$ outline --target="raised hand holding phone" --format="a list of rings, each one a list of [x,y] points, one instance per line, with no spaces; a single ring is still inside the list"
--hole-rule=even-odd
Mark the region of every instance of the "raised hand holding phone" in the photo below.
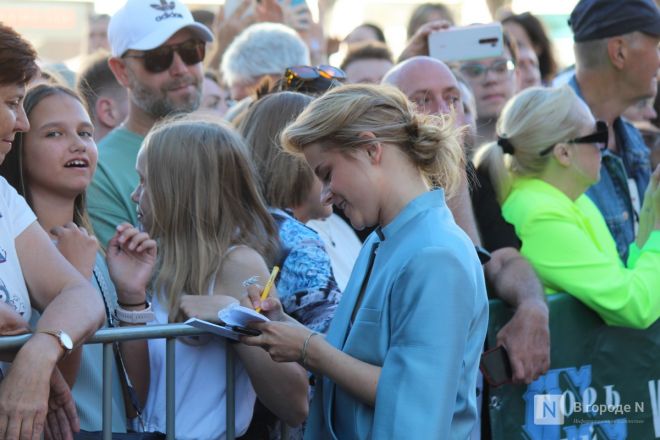
[[[457,27],[430,33],[428,39],[429,55],[444,62],[475,60],[502,56],[503,50],[503,31],[500,23],[491,23],[482,25],[473,25],[465,27]]]

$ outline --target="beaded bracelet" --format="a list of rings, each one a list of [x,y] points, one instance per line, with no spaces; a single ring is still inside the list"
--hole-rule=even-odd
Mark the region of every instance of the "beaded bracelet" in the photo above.
[[[301,352],[301,364],[306,367],[307,355],[307,349],[310,339],[314,336],[319,335],[321,334],[315,331],[312,331],[306,338],[303,344],[303,346]]]

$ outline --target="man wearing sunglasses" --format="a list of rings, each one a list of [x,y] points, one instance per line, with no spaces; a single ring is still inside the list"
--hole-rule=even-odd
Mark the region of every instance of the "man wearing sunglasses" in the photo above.
[[[568,83],[586,103],[597,120],[603,120],[609,128],[608,148],[603,153],[600,181],[588,190],[587,194],[599,208],[615,240],[618,252],[623,262],[627,261],[629,245],[636,239],[640,207],[651,173],[649,153],[639,132],[621,116],[626,109],[643,99],[653,96],[657,85],[657,76],[660,65],[660,12],[654,0],[580,0],[571,14],[569,23],[574,33],[576,64],[575,74]]]
[[[116,225],[126,221],[137,225],[136,207],[129,196],[138,183],[138,176],[135,170],[136,157],[143,139],[155,123],[171,114],[192,112],[200,106],[203,80],[202,62],[205,54],[205,43],[213,41],[212,32],[203,25],[195,22],[189,10],[178,0],[163,1],[130,0],[111,18],[108,35],[112,52],[109,65],[118,82],[128,91],[129,107],[127,119],[106,136],[99,144],[99,158],[98,167],[88,193],[89,210],[95,231],[101,243],[105,245],[114,234]]]

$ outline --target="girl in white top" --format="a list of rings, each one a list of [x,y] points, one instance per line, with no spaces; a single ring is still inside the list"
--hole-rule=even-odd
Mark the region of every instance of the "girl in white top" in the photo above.
[[[244,300],[246,293],[243,282],[255,276],[265,281],[269,274],[264,257],[272,261],[276,251],[275,228],[256,188],[254,175],[242,139],[230,129],[215,122],[200,120],[190,116],[162,122],[149,133],[138,156],[136,168],[140,178],[139,185],[132,196],[138,207],[138,218],[144,227],[159,243],[159,254],[152,301],[158,323],[181,322],[192,316],[216,322],[219,308]],[[197,340],[177,340],[176,372],[175,435],[177,439],[222,439],[225,435],[226,384],[224,367],[227,350],[234,350],[237,356],[236,381],[236,433],[240,435],[247,431],[256,395],[276,415],[292,426],[300,424],[307,415],[307,379],[304,371],[295,363],[275,364],[264,351],[239,344],[227,344],[226,340],[215,337],[204,337]],[[147,430],[165,431],[164,341],[149,341],[151,378],[144,416]]]

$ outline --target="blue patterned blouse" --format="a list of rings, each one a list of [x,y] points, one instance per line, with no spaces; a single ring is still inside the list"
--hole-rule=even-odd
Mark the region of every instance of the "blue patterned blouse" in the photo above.
[[[341,297],[341,293],[334,277],[329,256],[319,235],[284,211],[277,209],[270,210],[278,226],[282,253],[279,263],[281,270],[276,286],[285,311],[297,320],[313,330],[322,333],[326,332]]]

